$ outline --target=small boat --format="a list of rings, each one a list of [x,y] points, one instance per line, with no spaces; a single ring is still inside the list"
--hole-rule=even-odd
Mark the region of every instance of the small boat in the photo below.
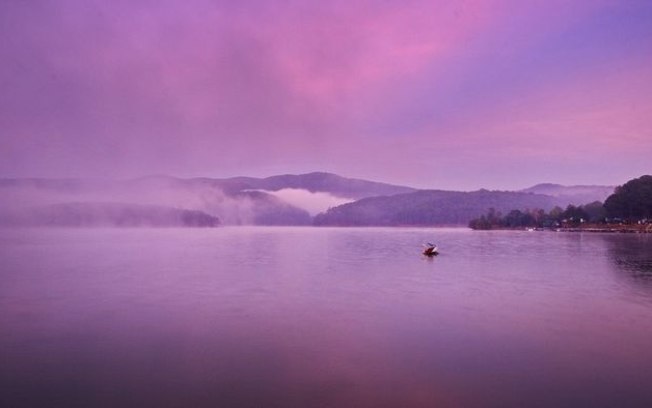
[[[426,256],[430,257],[435,256],[439,254],[438,249],[436,245],[431,243],[426,243],[428,244],[424,244],[425,249],[422,253]]]

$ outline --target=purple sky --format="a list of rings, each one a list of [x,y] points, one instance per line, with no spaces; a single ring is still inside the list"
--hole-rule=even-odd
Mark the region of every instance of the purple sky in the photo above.
[[[0,10],[0,177],[128,177],[152,174],[218,177],[330,171],[343,175],[424,187],[452,189],[515,189],[546,181],[567,184],[618,184],[652,171],[652,2],[648,0],[526,1],[272,1],[2,0]]]

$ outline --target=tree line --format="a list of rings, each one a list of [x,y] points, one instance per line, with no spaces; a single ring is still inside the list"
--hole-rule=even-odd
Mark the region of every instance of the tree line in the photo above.
[[[549,213],[541,209],[512,210],[505,215],[491,207],[488,213],[470,221],[469,227],[473,229],[528,228],[577,227],[586,223],[595,224],[618,223],[645,223],[652,222],[652,176],[646,175],[629,181],[622,186],[617,187],[612,195],[607,198],[604,204],[598,201],[580,206],[569,205],[564,209],[555,206]]]
[[[586,222],[595,223],[604,222],[606,215],[606,210],[601,202],[596,202],[581,206],[568,205],[566,209],[562,209],[558,205],[548,212],[542,209],[527,209],[523,211],[515,209],[506,214],[502,214],[500,211],[490,208],[487,214],[470,221],[469,227],[473,229],[527,228],[550,228],[562,226],[578,226]]]

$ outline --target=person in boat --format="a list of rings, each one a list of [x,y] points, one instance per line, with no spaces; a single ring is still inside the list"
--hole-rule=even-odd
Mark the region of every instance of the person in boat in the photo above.
[[[433,256],[438,254],[437,247],[436,245],[429,242],[423,246],[425,246],[423,253],[423,254],[427,256]]]

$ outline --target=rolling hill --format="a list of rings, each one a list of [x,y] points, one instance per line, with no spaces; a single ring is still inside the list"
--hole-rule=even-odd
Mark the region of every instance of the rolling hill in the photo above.
[[[206,178],[192,179],[188,181],[199,183],[205,183],[232,193],[248,190],[258,190],[277,191],[283,189],[300,189],[312,192],[324,192],[340,197],[355,199],[368,197],[392,195],[417,191],[410,187],[352,178],[346,178],[335,174],[323,172],[313,172],[299,175],[278,175],[265,178],[239,177],[220,179],[212,179]]]
[[[557,201],[554,197],[538,194],[481,190],[473,192],[461,192],[434,190],[422,190],[416,192],[391,196],[366,198],[358,201],[333,208],[315,217],[314,224],[320,226],[404,226],[457,225],[466,225],[471,219],[485,213],[490,207],[502,212],[507,212],[516,208],[540,208],[548,210],[557,205]]]
[[[612,186],[564,186],[556,184],[539,184],[524,190],[511,192],[481,190],[470,192],[435,190],[418,190],[410,187],[343,177],[330,173],[315,172],[301,175],[281,175],[263,178],[245,177],[219,178],[179,178],[167,176],[152,176],[126,180],[51,179],[0,179],[0,216],[20,208],[42,208],[37,218],[43,220],[43,213],[79,212],[81,219],[93,208],[103,208],[115,215],[119,211],[105,203],[120,203],[138,218],[145,220],[146,207],[156,214],[163,207],[177,211],[197,211],[220,220],[223,225],[336,225],[340,226],[403,225],[466,225],[469,220],[485,213],[490,207],[505,213],[514,209],[538,208],[548,210],[555,206],[577,205],[604,199],[614,190]],[[316,200],[322,207],[314,206]]]
[[[604,202],[608,196],[614,192],[615,186],[597,185],[583,185],[567,186],[549,183],[543,183],[521,190],[521,192],[547,195],[555,197],[568,204],[579,205],[597,201]]]

